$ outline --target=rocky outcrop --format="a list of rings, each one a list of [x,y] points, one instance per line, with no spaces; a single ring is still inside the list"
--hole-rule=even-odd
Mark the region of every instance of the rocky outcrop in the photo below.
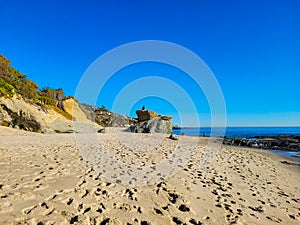
[[[61,118],[57,120],[57,119],[50,123],[49,124],[50,128],[54,130],[59,133],[68,133],[70,132],[83,133],[91,131],[99,131],[104,132],[103,127],[95,123],[88,119],[84,112],[83,112],[79,106],[79,103],[72,98],[70,98],[63,101],[62,105],[66,112],[72,116],[72,121],[68,120],[61,120]]]
[[[136,113],[138,117],[138,122],[142,122],[144,121],[151,120],[151,119],[159,117],[159,116],[156,112],[149,110],[137,110]]]
[[[159,118],[154,118],[143,122],[139,122],[134,125],[130,126],[130,130],[131,132],[140,133],[162,133],[171,134],[172,132],[172,124],[170,120],[163,120],[162,118],[158,117]]]
[[[104,127],[127,127],[131,124],[132,124],[134,119],[127,116],[122,115],[112,112],[108,110],[104,107],[99,108],[99,107],[89,105],[85,104],[79,104],[80,109],[84,112],[87,118],[91,120]]]
[[[47,116],[47,112],[44,107],[35,105],[25,101],[22,97],[16,95],[11,98],[3,98],[5,97],[0,98],[0,125],[5,126],[22,129],[24,130],[38,132],[48,132],[45,121],[42,119]]]
[[[71,97],[67,98],[61,88],[55,90],[48,87],[40,89],[36,83],[28,79],[26,75],[22,74],[10,65],[10,61],[5,58],[4,56],[0,55],[0,125],[23,129],[28,131],[41,132],[84,132],[95,129],[103,131],[102,127],[95,123],[91,122],[81,110],[77,102]]]
[[[137,110],[136,113],[138,117],[138,121],[133,125],[129,127],[131,132],[140,133],[162,133],[171,134],[172,132],[172,117],[168,116],[163,116],[156,113],[150,110]]]
[[[70,98],[63,101],[62,105],[65,111],[66,112],[71,115],[74,121],[76,121],[88,123],[92,123],[87,117],[85,113],[83,112],[79,106],[79,103],[72,98]]]
[[[10,98],[0,98],[0,125],[5,126],[22,129],[29,131],[45,133],[52,132],[64,133],[75,132],[86,132],[90,129],[91,130],[100,130],[103,128],[95,123],[87,119],[84,113],[80,109],[77,102],[76,103],[73,99],[69,99],[63,102],[66,112],[72,116],[74,121],[66,119],[65,117],[50,107],[35,104],[30,101],[25,99],[20,96],[16,95]]]
[[[95,122],[95,114],[94,112],[99,108],[96,106],[94,106],[86,104],[79,103],[79,106],[82,111],[86,116],[88,119]]]
[[[22,129],[28,131],[39,132],[43,132],[41,124],[35,119],[35,118],[32,114],[25,112],[21,110],[16,112],[7,107],[5,104],[0,104],[0,125],[5,126]]]
[[[257,136],[250,138],[224,138],[222,143],[228,145],[241,146],[257,148],[273,150],[292,151],[296,152],[300,152],[300,135],[280,135],[278,136]]]

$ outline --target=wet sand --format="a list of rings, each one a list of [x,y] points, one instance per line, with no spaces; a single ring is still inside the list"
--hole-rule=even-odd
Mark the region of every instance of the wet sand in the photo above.
[[[86,161],[76,143],[76,136],[72,134],[40,134],[21,131],[0,126],[0,224],[143,224],[294,224],[300,224],[300,167],[285,159],[271,152],[228,146],[222,146],[211,163],[201,167],[206,151],[207,138],[199,138],[191,156],[183,167],[174,175],[154,184],[142,186],[130,186],[116,183],[95,171]],[[106,149],[117,158],[125,163],[142,167],[148,165],[156,165],[170,154],[177,142],[167,139],[167,135],[158,135],[123,133],[116,137],[112,131],[105,134],[98,134]],[[145,151],[130,151],[117,139],[126,141],[137,148],[145,149]],[[194,144],[196,137],[178,137],[188,143]],[[153,151],[150,147],[149,140],[158,140]],[[86,146],[90,148],[98,148],[90,144],[87,139]]]

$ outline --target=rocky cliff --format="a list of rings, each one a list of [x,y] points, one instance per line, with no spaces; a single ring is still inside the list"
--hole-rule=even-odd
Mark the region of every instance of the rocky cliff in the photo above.
[[[36,83],[28,79],[27,76],[12,67],[10,61],[0,54],[0,125],[12,127],[30,131],[39,132],[77,132],[93,128],[94,129],[101,129],[101,127],[87,119],[85,115],[79,108],[77,103],[72,99],[65,96],[62,88],[54,89],[47,87],[40,89]]]
[[[131,129],[135,132],[147,132],[172,133],[172,117],[162,116],[150,110],[139,110],[136,112],[138,116],[138,120],[109,111],[104,106],[100,108],[80,103],[70,97],[65,96],[62,88],[54,89],[47,87],[40,89],[36,83],[28,79],[27,76],[12,67],[10,61],[0,54],[0,125],[31,131],[44,133],[49,132],[57,132],[61,133],[68,132],[85,132],[92,129],[103,132],[103,127],[126,127],[135,124]]]
[[[68,119],[61,113],[57,112],[57,109],[53,107],[35,104],[31,101],[24,98],[19,95],[15,95],[12,97],[0,97],[0,125],[5,126],[31,131],[44,133],[53,132],[65,133],[66,132],[84,132],[89,130],[100,130],[104,128],[95,123],[87,119],[85,115],[79,107],[77,102],[72,99],[68,99],[62,102],[67,114],[72,116],[72,120]]]
[[[47,130],[46,125],[43,119],[47,114],[46,109],[42,108],[44,107],[34,106],[25,102],[22,98],[15,96],[12,98],[8,98],[0,97],[0,125],[5,126],[22,129],[24,130],[38,132],[46,132]]]
[[[104,127],[127,127],[133,123],[134,119],[130,117],[122,115],[112,112],[108,110],[104,107],[99,108],[99,107],[89,105],[85,104],[79,104],[80,109],[84,112],[87,118],[91,120]]]

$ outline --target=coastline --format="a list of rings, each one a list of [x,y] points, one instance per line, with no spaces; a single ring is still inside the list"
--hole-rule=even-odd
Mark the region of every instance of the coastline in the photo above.
[[[296,162],[300,162],[300,126],[295,126],[293,127],[228,127],[223,140],[223,144],[233,146],[247,147],[251,149],[263,149],[277,154],[282,156],[286,159],[288,159]],[[198,128],[183,128],[179,131],[177,130],[173,130],[174,134],[180,135],[182,131],[186,135],[194,136],[198,136],[202,137],[204,133],[208,136],[210,136],[210,127]],[[183,131],[188,131],[186,133]]]
[[[275,127],[226,127],[225,133],[223,132],[225,128],[219,127],[215,127],[215,131],[217,134],[219,130],[220,135],[218,136],[224,136],[228,138],[250,138],[256,136],[268,136],[291,135],[300,135],[300,126],[285,126],[279,127],[273,126]],[[204,131],[209,137],[210,133],[211,127],[182,127],[179,129],[174,129],[173,131],[174,133],[179,135],[184,131],[185,135],[192,136],[203,136]]]
[[[199,140],[193,148],[193,154],[186,164],[175,174],[158,183],[144,186],[128,186],[115,183],[101,175],[90,167],[82,156],[78,148],[74,134],[42,134],[26,132],[0,126],[1,151],[0,178],[0,224],[54,224],[128,224],[222,224],[298,224],[300,220],[300,190],[299,167],[283,163],[284,159],[274,153],[263,150],[221,145],[221,149],[214,149],[208,154],[215,154],[215,158],[211,163],[200,169],[200,165],[206,152],[206,143],[214,138],[179,137],[179,141],[184,140],[187,144]],[[145,164],[156,165],[163,158],[172,153],[172,146],[177,146],[177,141],[169,140],[165,134],[138,134],[123,132],[119,129],[108,129],[108,133],[98,135],[105,145],[108,151],[124,162],[141,166]],[[144,151],[130,151],[116,140],[115,134],[140,147]],[[144,150],[156,143],[161,147],[150,151]]]

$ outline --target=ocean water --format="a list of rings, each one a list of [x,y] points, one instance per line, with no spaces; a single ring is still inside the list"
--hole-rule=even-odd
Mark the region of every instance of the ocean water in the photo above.
[[[189,128],[173,129],[173,133],[179,135],[183,134],[190,136],[203,136],[204,133],[207,136],[223,136],[231,138],[250,138],[256,136],[267,136],[290,135],[300,135],[300,127],[227,127],[226,129],[220,128],[215,128],[213,134],[210,127],[204,127],[200,128]],[[271,151],[284,157],[295,161],[300,162],[300,158],[296,158],[295,156],[300,155],[299,152],[293,152],[277,150],[271,150]]]
[[[173,128],[173,133],[179,135],[184,133],[185,135],[190,136],[203,136],[203,134],[206,134],[206,136],[223,136],[231,138],[250,138],[256,136],[266,136],[289,135],[294,135],[299,134],[300,136],[300,127],[228,127],[224,129],[222,128],[214,128],[214,132],[212,135],[212,129],[209,127],[194,128],[190,128],[186,127],[188,128],[174,129]]]

